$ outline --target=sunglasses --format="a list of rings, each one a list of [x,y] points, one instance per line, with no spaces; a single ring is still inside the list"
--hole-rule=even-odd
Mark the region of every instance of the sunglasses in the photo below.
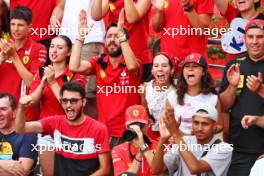
[[[77,104],[78,101],[83,99],[81,98],[77,99],[79,98],[73,98],[69,99],[65,98],[61,98],[60,100],[61,104],[66,105],[68,104],[68,101],[71,105],[76,104]]]

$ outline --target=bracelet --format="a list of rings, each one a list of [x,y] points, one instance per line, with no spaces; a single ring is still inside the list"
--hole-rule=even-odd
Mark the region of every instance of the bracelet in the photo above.
[[[188,4],[184,6],[184,11],[187,12],[192,12],[193,10],[193,5],[189,4]]]
[[[142,159],[140,160],[135,157],[134,159],[138,162],[142,162]]]

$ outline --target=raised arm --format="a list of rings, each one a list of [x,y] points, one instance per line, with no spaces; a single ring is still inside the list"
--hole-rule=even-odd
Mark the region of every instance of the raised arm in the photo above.
[[[29,122],[25,122],[25,114],[26,106],[27,106],[32,102],[32,98],[29,96],[25,96],[20,98],[16,116],[15,121],[15,129],[17,133],[39,133],[43,132],[43,128],[40,122],[38,121]]]
[[[105,16],[108,12],[109,8],[109,4],[108,0],[94,0],[92,5],[91,14],[92,18],[96,21],[98,21],[104,18]]]
[[[137,22],[144,17],[149,10],[151,6],[151,0],[138,0],[137,3],[134,3],[133,0],[124,0],[124,5],[126,14],[126,18],[129,24],[130,23],[135,23]]]
[[[72,72],[84,74],[89,74],[92,69],[92,65],[89,61],[85,60],[82,60],[81,62],[81,49],[84,41],[85,35],[87,35],[88,34],[91,27],[92,26],[88,26],[87,22],[87,18],[86,13],[84,10],[81,10],[79,17],[78,31],[78,35],[77,35],[75,44],[73,46],[71,55],[70,59],[69,68]]]
[[[8,41],[4,39],[0,39],[0,48],[8,58],[12,60],[15,67],[19,75],[23,80],[28,88],[29,87],[30,87],[32,80],[34,75],[28,70],[27,69],[23,64],[20,59],[17,53],[15,48],[14,41],[10,40]]]
[[[59,0],[58,4],[56,6],[53,10],[52,15],[50,19],[51,26],[56,29],[60,28],[61,25],[60,22],[63,17],[65,5],[65,0]]]
[[[161,119],[160,117],[159,121],[160,139],[156,148],[155,153],[153,160],[151,164],[152,173],[155,175],[161,174],[162,173],[166,171],[167,169],[165,165],[163,159],[164,155],[164,151],[166,147],[167,149],[165,142],[166,144],[166,142],[170,136],[170,134],[166,128],[165,124],[162,117]]]
[[[228,82],[229,83],[227,88],[226,88],[224,92],[221,93],[219,97],[221,102],[222,108],[224,111],[228,111],[231,107],[235,101],[236,97],[236,93],[237,87],[239,83],[240,77],[240,72],[238,64],[232,64],[227,71],[226,75]]]
[[[164,10],[164,6],[165,0],[152,0],[152,4],[155,9],[156,9],[156,13],[154,15],[151,20],[151,24],[155,32],[159,32],[163,29],[165,21]]]
[[[246,84],[249,90],[256,93],[257,94],[263,98],[264,98],[264,90],[263,77],[261,72],[258,72],[258,76],[257,77],[254,75],[252,75],[248,76],[246,80],[247,82]]]
[[[191,0],[181,0],[182,2],[184,11],[188,18],[190,22],[192,27],[197,28],[202,28],[200,29],[208,28],[211,22],[211,20],[212,14],[201,14],[197,13],[195,9],[193,7],[190,1]],[[209,3],[208,5],[210,5]]]
[[[229,3],[228,0],[214,0],[215,4],[217,8],[220,12],[221,14],[225,14],[226,10],[227,10],[228,4]]]
[[[131,48],[124,32],[123,26],[124,24],[124,9],[122,9],[119,16],[118,25],[118,34],[120,45],[121,45],[122,53],[124,57],[127,69],[137,75],[139,74],[140,63],[138,63],[138,60],[135,55]]]

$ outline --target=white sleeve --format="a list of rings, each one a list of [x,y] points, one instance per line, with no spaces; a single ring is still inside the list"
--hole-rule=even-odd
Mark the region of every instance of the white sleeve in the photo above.
[[[200,159],[206,161],[210,166],[215,175],[224,175],[224,174],[230,166],[232,154],[233,149],[230,144],[224,143],[223,142],[219,144],[216,144],[208,151],[207,155]]]
[[[263,176],[264,159],[264,158],[257,160],[251,169],[250,176]]]
[[[179,162],[180,158],[178,150],[174,150],[173,148],[165,154],[163,159],[164,161],[164,163],[168,170],[171,176],[171,174],[172,174],[178,170]]]

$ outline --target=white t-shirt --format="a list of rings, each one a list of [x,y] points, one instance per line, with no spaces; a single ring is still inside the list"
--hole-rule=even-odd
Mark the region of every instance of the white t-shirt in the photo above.
[[[226,176],[231,162],[231,160],[233,148],[230,144],[223,142],[218,143],[220,144],[213,144],[217,138],[213,138],[207,145],[203,145],[197,144],[197,138],[194,136],[184,136],[183,139],[187,145],[183,145],[182,144],[181,148],[174,144],[172,148],[164,155],[164,162],[169,171],[169,175],[172,176],[192,176],[186,164],[183,159],[179,153],[179,149],[183,150],[187,150],[186,146],[188,146],[188,150],[192,152],[193,154],[197,159],[206,161],[210,166],[212,170],[212,172],[201,173],[201,176]],[[202,154],[207,150],[208,151],[206,155],[202,157],[201,158]],[[210,148],[211,144],[213,146]]]
[[[256,160],[256,161],[252,168],[251,169],[250,176],[262,176],[264,175],[263,171],[264,173],[264,158],[260,159]]]
[[[177,99],[177,95],[175,91],[169,93],[167,98],[174,109],[175,117],[178,121],[179,117],[181,117],[181,121],[180,130],[185,134],[189,134],[191,133],[192,121],[192,116],[195,112],[194,113],[195,107],[197,107],[200,103],[204,103],[216,106],[218,98],[217,95],[211,93],[207,94],[204,94],[200,93],[199,95],[195,96],[190,96],[187,94],[185,94],[184,99],[184,104],[183,106],[178,104]]]
[[[146,83],[146,94],[145,98],[147,102],[148,109],[150,114],[152,114],[155,120],[154,124],[152,126],[152,131],[159,131],[158,123],[158,119],[164,115],[165,106],[166,98],[167,100],[167,96],[170,92],[174,92],[177,90],[172,86],[171,86],[167,89],[164,91],[159,91],[161,88],[161,90],[164,88],[154,87],[153,86],[153,80],[152,80]]]
[[[97,42],[104,43],[105,28],[103,20],[98,21],[94,21],[91,16],[91,9],[93,1],[94,0],[66,0],[65,4],[64,13],[61,25],[60,34],[61,35],[65,35],[69,37],[74,44],[75,40],[75,39],[78,33],[78,26],[79,14],[82,9],[86,10],[88,25],[94,24],[90,32],[85,38],[84,44],[85,43]]]

